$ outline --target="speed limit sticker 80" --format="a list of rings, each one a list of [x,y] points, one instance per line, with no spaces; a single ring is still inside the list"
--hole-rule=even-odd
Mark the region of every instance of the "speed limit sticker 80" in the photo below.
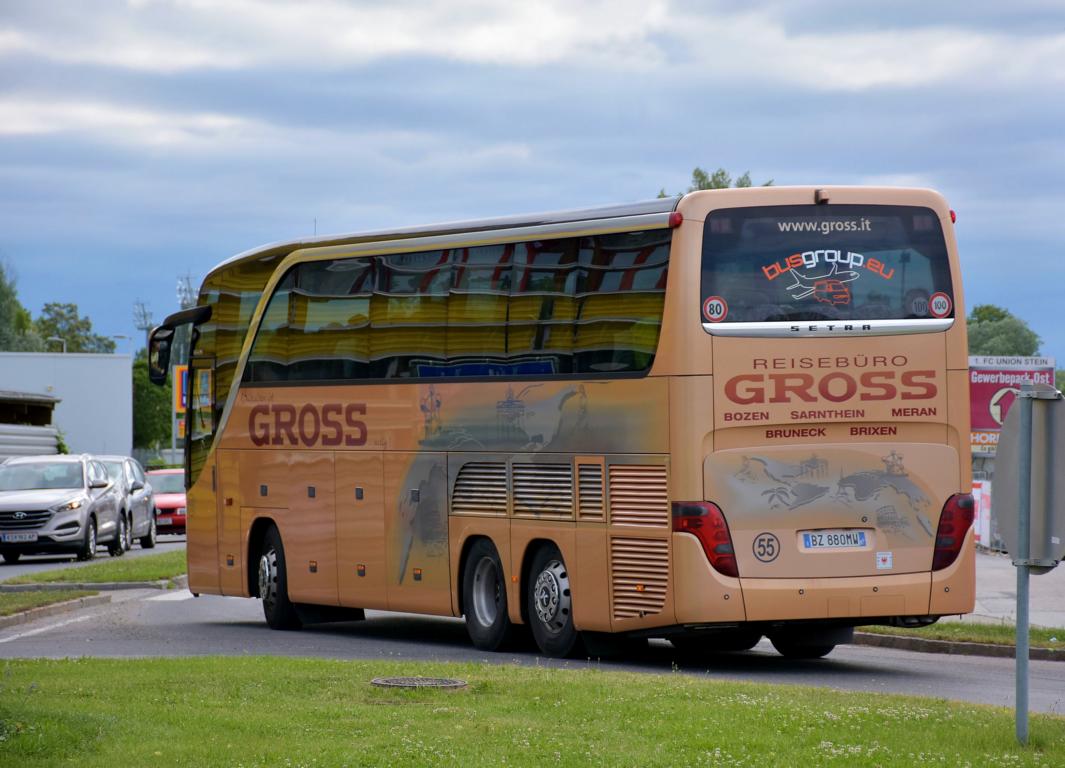
[[[717,323],[722,321],[727,317],[728,311],[728,306],[725,300],[721,296],[709,296],[704,302],[703,307],[703,314],[705,319],[709,322]]]

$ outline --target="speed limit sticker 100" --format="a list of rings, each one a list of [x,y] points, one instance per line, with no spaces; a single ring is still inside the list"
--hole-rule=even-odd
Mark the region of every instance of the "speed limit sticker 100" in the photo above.
[[[936,318],[945,318],[950,314],[953,308],[951,299],[945,292],[936,292],[931,295],[927,306],[931,315]]]
[[[709,296],[704,302],[703,307],[703,313],[706,320],[715,323],[723,321],[727,317],[728,311],[728,306],[725,300],[721,296]]]

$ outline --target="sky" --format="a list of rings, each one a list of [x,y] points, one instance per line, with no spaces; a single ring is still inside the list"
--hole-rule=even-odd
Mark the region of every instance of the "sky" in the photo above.
[[[1065,332],[1060,321],[1065,269],[1065,3],[1055,0],[856,3],[851,0],[523,0],[393,0],[389,3],[330,0],[99,0],[85,4],[0,0],[0,260],[15,272],[20,300],[35,314],[49,301],[75,302],[101,335],[119,335],[118,352],[142,341],[133,319],[134,301],[144,301],[157,322],[177,308],[177,279],[188,274],[195,286],[217,262],[260,244],[299,237],[635,201],[685,189],[694,166],[750,173],[756,183],[917,185],[938,189],[956,211],[967,304],[998,303],[1026,320],[1043,339],[1042,351],[1065,365]]]

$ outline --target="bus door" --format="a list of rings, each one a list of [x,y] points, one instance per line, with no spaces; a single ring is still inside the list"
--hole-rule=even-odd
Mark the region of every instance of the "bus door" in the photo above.
[[[218,478],[215,456],[211,451],[217,426],[216,419],[213,357],[192,357],[189,362],[186,420],[185,461],[187,496],[186,502],[187,518],[186,527],[190,585],[193,590],[217,591],[220,585],[218,571],[215,565],[218,560],[218,531],[217,520],[221,512],[219,507]]]

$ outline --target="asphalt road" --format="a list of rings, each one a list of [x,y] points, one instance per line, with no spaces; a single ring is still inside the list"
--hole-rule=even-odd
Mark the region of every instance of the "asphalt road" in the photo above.
[[[92,563],[111,559],[107,553],[106,544],[97,548],[96,558],[92,561],[78,562],[70,555],[44,555],[24,556],[14,565],[0,561],[0,581],[24,574],[48,570],[83,567]],[[121,556],[125,558],[157,554],[179,549],[185,550],[185,537],[168,535],[159,537],[155,549],[144,550],[135,539],[133,548]]]
[[[921,695],[1012,707],[1014,687],[1013,661],[1008,659],[927,654],[859,646],[840,646],[826,660],[788,661],[776,654],[765,640],[750,652],[695,661],[676,655],[668,644],[655,640],[645,654],[618,661],[576,660],[549,660],[530,650],[505,653],[485,653],[472,648],[460,620],[368,611],[366,622],[317,625],[299,632],[273,632],[264,625],[259,600],[210,596],[195,598],[185,591],[162,593],[145,590],[115,594],[115,602],[0,630],[0,657],[129,657],[263,654],[341,659],[424,660],[522,664],[570,668],[594,667],[648,673],[682,672],[712,680],[736,680],[821,686],[842,690]],[[1032,711],[1065,714],[1065,663],[1032,661],[1030,703]]]

